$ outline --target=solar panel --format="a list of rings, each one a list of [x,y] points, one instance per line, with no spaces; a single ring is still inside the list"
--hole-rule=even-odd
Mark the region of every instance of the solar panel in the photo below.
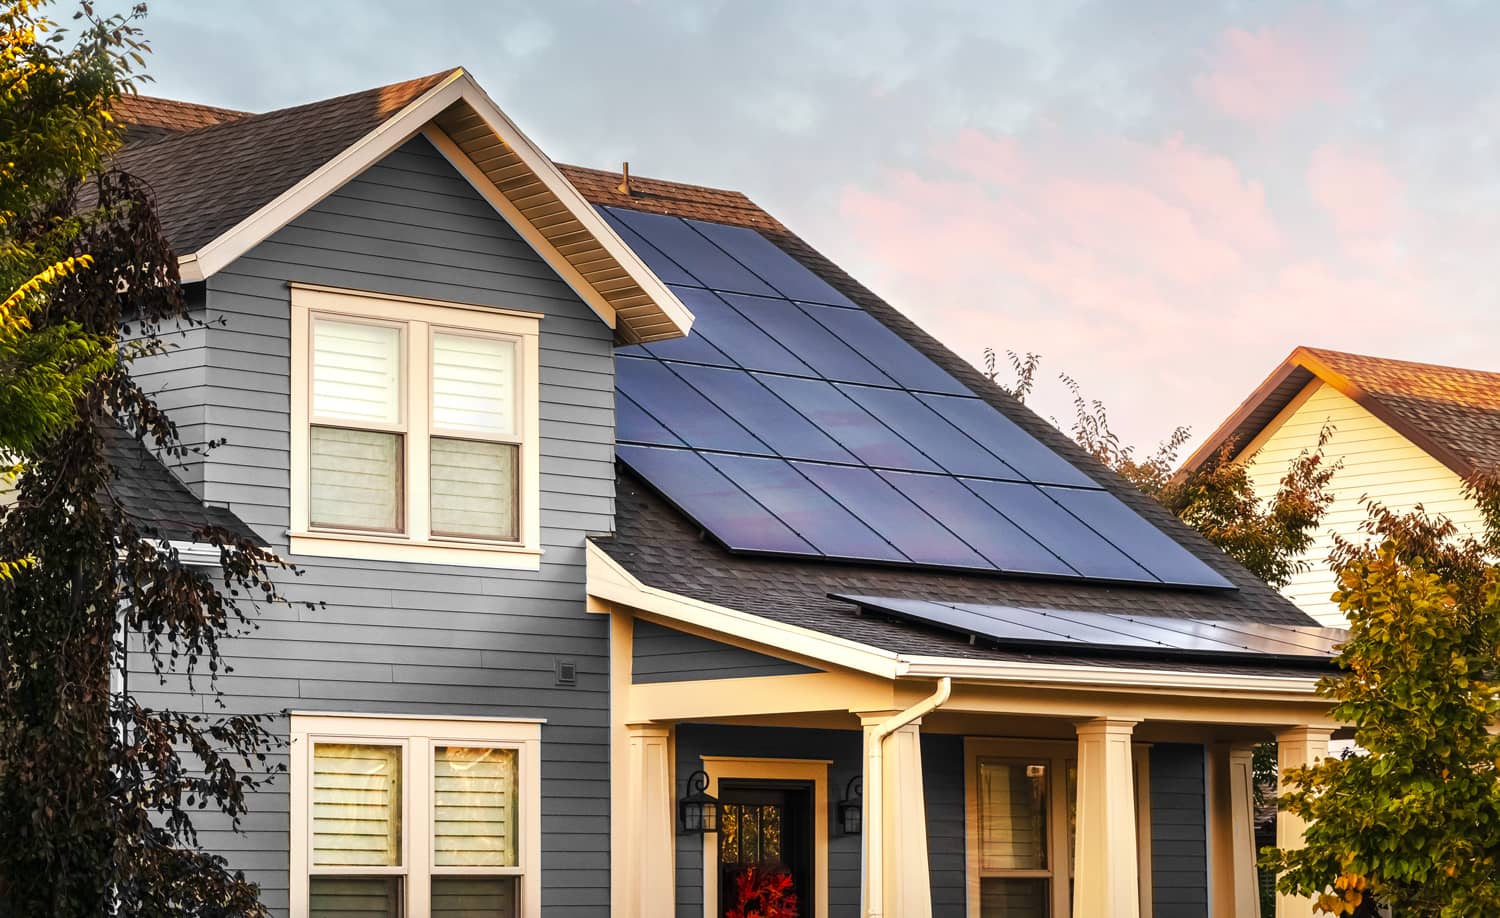
[[[700,454],[687,450],[618,445],[618,456],[648,481],[674,481],[669,500],[732,550],[794,554],[817,554],[816,550],[716,470]]]
[[[676,375],[667,364],[655,360],[625,357],[617,361],[617,388],[688,446],[702,449],[767,454],[771,450]]]
[[[889,561],[896,562],[909,560],[846,509],[783,460],[739,455],[709,454],[706,458],[722,474],[752,497],[759,504],[825,555],[850,559]]]
[[[847,508],[874,531],[882,534],[907,558],[917,563],[978,569],[989,566],[989,562],[898,491],[874,471],[866,468],[795,462],[794,467],[840,504]]]
[[[1015,480],[1021,477],[1015,470],[930,409],[910,393],[903,390],[850,385],[837,385],[840,391],[909,443],[918,444],[922,452],[948,472],[957,475]]]
[[[753,229],[686,219],[687,224],[702,234],[773,287],[785,298],[839,306],[858,310],[857,306],[831,286]]]
[[[716,290],[776,296],[776,290],[679,218],[625,209],[610,209],[615,216],[652,246],[672,259],[701,286]]]
[[[1049,648],[1078,653],[1091,652],[1130,656],[1179,657],[1327,666],[1348,633],[1342,630],[1261,623],[1114,615],[1101,613],[922,599],[837,594],[833,597],[865,609],[1008,645]]]
[[[881,386],[896,386],[895,382],[826,328],[811,318],[796,304],[788,300],[732,294],[724,294],[724,299],[734,308],[774,339],[782,344],[821,378]]]
[[[755,231],[623,209],[602,208],[611,224],[696,315],[691,337],[620,349],[617,362],[619,456],[621,460],[731,551],[757,552],[1031,575],[1232,590],[1230,583],[967,387],[902,337]]]
[[[1097,579],[1142,582],[1159,582],[1143,566],[1067,512],[1036,486],[1029,484],[964,478],[964,483],[987,503],[1041,543],[1084,577]]]
[[[948,394],[972,399],[974,393],[864,310],[839,308],[809,303],[800,303],[802,310],[863,356],[902,386],[914,390]]]
[[[856,464],[860,461],[841,447],[833,439],[771,392],[748,372],[717,367],[680,364],[674,367],[676,373],[780,456],[787,458]]]
[[[1113,495],[1104,491],[1043,487],[1046,493],[1092,529],[1116,546],[1127,550],[1132,558],[1164,582],[1188,584],[1217,588],[1227,588],[1233,586],[1228,580],[1209,568]]]

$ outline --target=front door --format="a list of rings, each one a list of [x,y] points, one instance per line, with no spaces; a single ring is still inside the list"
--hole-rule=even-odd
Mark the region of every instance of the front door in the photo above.
[[[764,914],[782,918],[809,918],[813,913],[812,890],[813,822],[811,808],[812,790],[809,785],[784,782],[733,781],[721,783],[719,827],[719,916],[727,918]],[[780,903],[780,911],[767,907]],[[794,896],[796,904],[787,906]]]

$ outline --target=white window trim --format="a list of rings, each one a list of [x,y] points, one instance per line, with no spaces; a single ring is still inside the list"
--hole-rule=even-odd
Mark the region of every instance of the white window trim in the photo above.
[[[1051,918],[1072,918],[1068,887],[1074,853],[1067,850],[1067,816],[1066,771],[1069,764],[1078,761],[1077,741],[1002,738],[1001,737],[965,737],[965,808],[966,860],[965,881],[968,918],[980,918],[980,852],[978,794],[978,763],[981,758],[1008,760],[1043,759],[1049,766],[1048,863],[1052,865],[1047,871],[1016,871],[1008,875],[1017,878],[1051,876]],[[1149,744],[1132,743],[1132,754],[1137,814],[1137,837],[1141,914],[1149,916],[1152,912],[1151,855],[1151,806],[1149,772]]]
[[[351,875],[358,873],[405,875],[406,918],[428,918],[432,875],[518,875],[519,918],[541,918],[541,817],[540,746],[541,720],[476,719],[291,713],[290,778],[290,918],[308,918],[311,874],[320,873]],[[309,790],[313,742],[368,743],[403,747],[402,798],[402,866],[398,868],[311,868],[312,813]],[[433,868],[431,760],[434,748],[452,742],[518,750],[517,809],[518,837],[517,868]]]
[[[294,283],[291,287],[291,372],[290,377],[291,517],[288,535],[292,554],[529,570],[539,569],[542,552],[540,541],[539,313]],[[311,376],[311,322],[314,315],[407,324],[403,335],[404,425],[403,509],[404,534],[313,529],[310,520],[309,479]],[[514,542],[430,535],[430,330],[488,333],[518,341],[517,393],[519,540]]]

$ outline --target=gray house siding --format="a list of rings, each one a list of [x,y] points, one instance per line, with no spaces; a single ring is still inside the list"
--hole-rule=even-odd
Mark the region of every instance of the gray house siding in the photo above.
[[[836,807],[850,779],[862,773],[862,736],[859,732],[794,728],[753,728],[683,723],[676,732],[676,792],[680,794],[690,773],[702,767],[701,755],[829,760],[829,918],[857,918],[859,913],[861,837],[839,832]],[[964,863],[965,859],[963,737],[931,734],[922,736],[924,787],[929,839],[929,863],[933,886],[934,918],[963,918],[965,911]],[[699,836],[677,835],[677,918],[700,918],[703,914],[703,842]]]
[[[1150,749],[1151,831],[1153,906],[1155,918],[1200,918],[1208,912],[1207,845],[1204,748],[1200,745],[1158,744]]]
[[[633,683],[653,683],[815,673],[821,670],[692,635],[649,622],[636,621],[634,625],[632,675]]]
[[[219,680],[230,712],[287,710],[546,717],[542,737],[543,897],[548,916],[603,916],[608,912],[608,620],[584,612],[584,537],[613,529],[613,374],[611,332],[429,144],[417,137],[206,282],[203,306],[213,325],[143,371],[181,420],[188,441],[228,440],[183,477],[209,502],[227,505],[285,554],[289,519],[289,281],[524,309],[545,314],[541,327],[541,521],[544,558],[539,572],[295,557],[303,574],[286,582],[289,597],[322,606],[263,608],[258,631],[225,644],[234,672]],[[283,779],[255,796],[241,836],[203,819],[203,841],[262,884],[264,900],[279,915],[288,907],[288,797]],[[188,694],[182,679],[170,677],[144,701],[203,710],[204,698]],[[559,657],[577,662],[577,686],[556,686],[555,666]],[[156,688],[147,674],[137,674],[136,688]]]

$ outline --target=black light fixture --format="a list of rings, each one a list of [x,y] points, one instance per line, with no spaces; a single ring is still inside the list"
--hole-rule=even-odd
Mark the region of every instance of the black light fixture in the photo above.
[[[692,773],[687,780],[687,792],[679,803],[679,812],[682,831],[684,834],[695,835],[717,832],[718,822],[718,799],[706,793],[710,780],[704,771],[700,770]]]
[[[844,835],[860,835],[862,830],[862,810],[863,806],[862,791],[862,776],[856,774],[847,784],[843,799],[838,805],[838,812],[841,830]]]

